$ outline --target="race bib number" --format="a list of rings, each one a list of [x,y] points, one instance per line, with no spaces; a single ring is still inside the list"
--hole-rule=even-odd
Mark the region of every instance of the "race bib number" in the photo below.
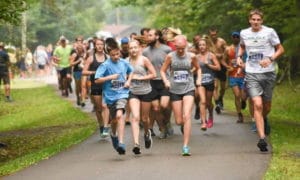
[[[212,82],[213,80],[213,78],[211,74],[202,74],[202,80],[201,81],[203,84]]]
[[[188,82],[189,75],[188,71],[174,71],[174,77],[173,75],[174,79],[174,82],[180,83],[183,82]]]
[[[112,85],[112,90],[121,90],[124,86],[125,83],[123,81],[117,80],[113,80],[111,81]]]
[[[249,62],[253,63],[257,63],[262,60],[264,56],[263,55],[262,53],[255,53],[257,54],[253,54],[249,55],[249,59],[248,57]]]

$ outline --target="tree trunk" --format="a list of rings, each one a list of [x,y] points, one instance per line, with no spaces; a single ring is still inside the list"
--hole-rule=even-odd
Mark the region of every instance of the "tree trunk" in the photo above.
[[[27,23],[26,12],[23,12],[22,15],[21,31],[21,46],[22,52],[25,52],[27,42],[26,41],[27,37],[26,33],[27,35]]]

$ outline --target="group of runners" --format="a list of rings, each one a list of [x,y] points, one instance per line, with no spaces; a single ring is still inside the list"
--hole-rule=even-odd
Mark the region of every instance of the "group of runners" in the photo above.
[[[60,45],[55,48],[52,59],[57,68],[59,84],[63,96],[68,96],[72,75],[75,82],[75,90],[78,106],[84,106],[89,91],[99,125],[100,136],[104,138],[110,136],[112,141],[113,148],[120,154],[126,154],[126,147],[124,142],[125,114],[129,114],[133,137],[133,146],[132,150],[134,154],[141,154],[140,137],[140,126],[144,128],[144,145],[147,150],[153,145],[152,136],[156,136],[153,130],[154,122],[158,125],[160,132],[157,136],[162,139],[173,135],[174,130],[170,121],[172,112],[176,123],[180,128],[183,136],[182,151],[183,156],[191,156],[189,144],[191,133],[191,123],[193,108],[195,106],[195,119],[201,119],[201,130],[205,131],[213,126],[214,121],[213,110],[220,114],[223,108],[223,97],[225,93],[227,78],[233,91],[238,118],[237,122],[241,124],[244,120],[241,110],[246,107],[246,98],[250,97],[250,109],[255,120],[259,137],[258,148],[263,152],[268,151],[265,138],[270,132],[267,117],[271,107],[272,93],[276,77],[275,70],[275,61],[283,54],[284,50],[274,29],[262,25],[263,21],[263,13],[258,10],[252,10],[249,15],[250,27],[239,32],[231,32],[232,45],[227,45],[225,40],[217,36],[217,29],[210,28],[208,35],[196,35],[193,40],[193,45],[189,45],[187,39],[179,29],[165,28],[161,30],[150,28],[143,28],[140,35],[133,33],[130,37],[121,39],[121,45],[113,38],[102,39],[98,38],[86,40],[81,36],[77,37],[73,46],[68,45],[65,37],[60,37]]]

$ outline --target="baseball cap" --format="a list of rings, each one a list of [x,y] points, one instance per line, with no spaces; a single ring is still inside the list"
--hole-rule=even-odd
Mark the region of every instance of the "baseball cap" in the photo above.
[[[231,36],[240,36],[240,33],[236,31],[235,31],[231,33]]]
[[[121,44],[125,44],[129,43],[129,38],[125,37],[121,39]]]
[[[64,36],[60,36],[59,40],[62,41],[66,41],[67,40]]]

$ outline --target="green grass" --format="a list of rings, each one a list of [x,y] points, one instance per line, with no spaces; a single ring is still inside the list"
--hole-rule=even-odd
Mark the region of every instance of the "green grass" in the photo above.
[[[12,90],[12,95],[15,102],[9,103],[4,102],[3,91],[2,92],[0,100],[0,141],[5,143],[9,146],[4,149],[0,149],[0,176],[6,175],[14,172],[37,162],[43,159],[46,159],[55,154],[72,145],[82,141],[91,135],[96,130],[96,121],[87,114],[73,107],[72,103],[62,99],[55,92],[54,88],[49,86],[39,85],[35,83],[25,81],[23,82],[18,82],[18,88]],[[37,88],[28,88],[32,85]],[[26,83],[27,85],[21,84]]]
[[[269,119],[272,129],[270,140],[272,145],[272,157],[271,162],[267,171],[265,175],[264,179],[271,180],[276,179],[299,179],[300,175],[300,91],[299,87],[295,92],[295,87],[291,87],[287,82],[281,84],[276,86],[274,90],[271,113],[269,115]],[[225,100],[226,109],[231,111],[235,111],[234,105],[232,101],[233,97],[231,89],[227,89]],[[293,83],[300,85],[299,79]],[[245,114],[249,116],[249,114],[246,110]]]

